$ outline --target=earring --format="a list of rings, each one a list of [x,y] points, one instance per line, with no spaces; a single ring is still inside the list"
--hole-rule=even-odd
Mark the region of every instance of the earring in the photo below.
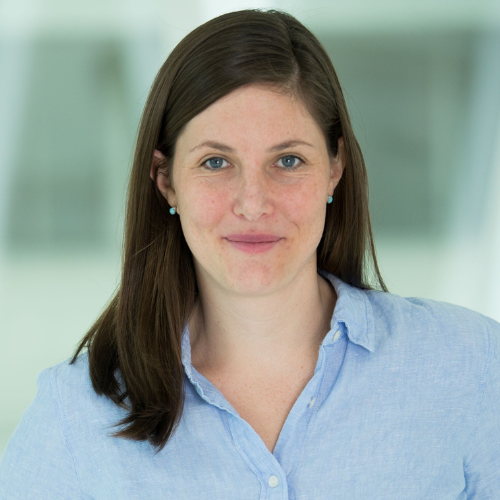
[[[176,209],[175,207],[171,207],[169,211],[171,215],[175,215],[176,213]]]
[[[327,202],[328,204],[332,203],[333,199],[333,197],[331,196],[328,197],[328,202]]]

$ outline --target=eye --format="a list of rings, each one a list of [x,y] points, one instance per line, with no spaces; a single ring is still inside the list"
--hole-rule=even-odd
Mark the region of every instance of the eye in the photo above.
[[[201,165],[211,170],[217,170],[222,169],[224,161],[225,162],[227,163],[227,161],[222,158],[218,157],[213,157],[208,159]]]
[[[299,157],[292,155],[287,155],[283,157],[281,157],[278,161],[278,163],[282,161],[282,165],[280,165],[283,169],[288,170],[295,170],[300,167],[301,163],[302,165],[302,161]]]

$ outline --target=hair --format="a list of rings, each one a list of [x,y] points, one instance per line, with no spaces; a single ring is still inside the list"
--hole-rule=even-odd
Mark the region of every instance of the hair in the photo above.
[[[317,250],[317,267],[332,273],[348,284],[364,289],[378,288],[387,291],[378,268],[369,216],[367,175],[361,150],[354,134],[340,85],[330,58],[316,37],[296,19],[283,11],[251,9],[224,14],[205,23],[190,33],[174,48],[155,78],[140,123],[128,191],[121,283],[107,307],[87,333],[75,351],[72,364],[84,347],[88,349],[90,376],[95,393],[108,397],[128,413],[116,426],[122,427],[112,435],[140,441],[148,440],[159,452],[174,433],[182,415],[184,403],[184,372],[181,356],[182,334],[195,305],[198,292],[192,254],[184,238],[179,218],[170,216],[168,204],[149,176],[155,148],[160,150],[169,161],[173,158],[177,139],[189,121],[216,101],[239,87],[251,84],[265,84],[300,97],[324,134],[330,156],[338,155],[338,138],[343,137],[345,149],[345,167],[343,175],[327,208],[324,231]]]

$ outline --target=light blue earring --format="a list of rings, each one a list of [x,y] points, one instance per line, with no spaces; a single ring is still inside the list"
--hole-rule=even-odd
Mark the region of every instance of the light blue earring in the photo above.
[[[171,215],[175,215],[176,213],[176,209],[175,207],[171,207],[169,211]]]
[[[328,204],[332,203],[333,199],[333,197],[331,196],[328,197],[328,202],[327,202]]]

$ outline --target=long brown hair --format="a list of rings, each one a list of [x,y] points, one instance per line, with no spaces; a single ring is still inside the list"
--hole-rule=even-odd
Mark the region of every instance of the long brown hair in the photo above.
[[[192,255],[183,235],[179,219],[170,215],[168,205],[149,175],[154,149],[158,149],[169,159],[173,158],[177,139],[188,122],[217,100],[243,85],[258,83],[268,84],[299,96],[322,129],[331,155],[336,156],[338,139],[343,136],[345,148],[345,171],[327,211],[324,232],[317,250],[318,268],[331,272],[347,283],[363,289],[374,287],[387,291],[377,265],[369,216],[367,179],[363,156],[353,132],[339,81],[327,53],[313,34],[292,16],[277,10],[243,10],[222,15],[196,28],[175,47],[156,76],[141,119],[128,193],[121,285],[107,307],[80,343],[73,358],[72,363],[84,347],[88,348],[91,381],[96,392],[105,395],[128,412],[115,436],[138,440],[147,440],[159,450],[167,443],[182,415],[184,399],[184,373],[181,357],[181,335],[195,304],[198,291]]]

